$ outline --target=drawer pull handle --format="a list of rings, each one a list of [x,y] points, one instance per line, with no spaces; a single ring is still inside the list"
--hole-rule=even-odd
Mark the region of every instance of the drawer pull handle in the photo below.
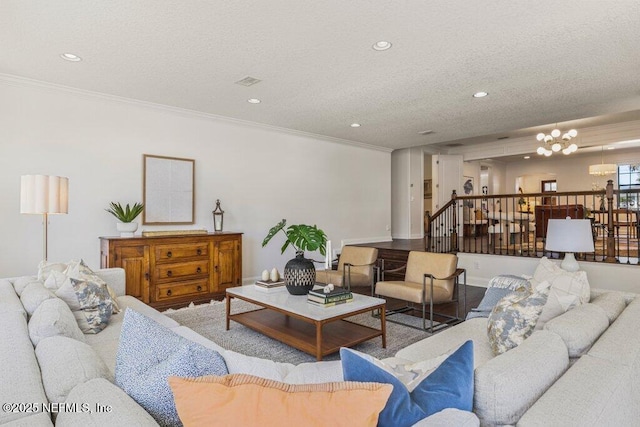
[[[172,291],[171,290],[167,290],[167,296],[171,296],[172,295]]]
[[[197,255],[201,255],[202,254],[202,250],[201,249],[197,249]]]
[[[172,276],[172,271],[170,270],[167,271],[167,276],[170,277]]]
[[[196,272],[199,273],[201,273],[201,267],[197,267],[197,268]]]
[[[197,291],[202,291],[202,286],[198,285],[200,286],[197,286]]]
[[[170,251],[167,252],[167,257],[170,258],[172,257],[172,252]]]

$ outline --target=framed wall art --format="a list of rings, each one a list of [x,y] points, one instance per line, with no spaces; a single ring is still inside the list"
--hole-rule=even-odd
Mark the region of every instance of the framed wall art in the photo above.
[[[194,190],[195,160],[189,159],[143,154],[143,201],[144,205],[143,218],[143,224],[153,225],[176,224],[194,224]]]

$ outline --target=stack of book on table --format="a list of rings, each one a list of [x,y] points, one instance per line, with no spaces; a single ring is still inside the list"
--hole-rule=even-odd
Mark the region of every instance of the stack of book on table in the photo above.
[[[315,288],[308,293],[308,303],[318,306],[327,307],[333,306],[353,301],[353,293],[344,288],[337,287],[328,293],[324,293],[324,288]]]
[[[255,287],[257,290],[266,291],[276,290],[283,289],[285,284],[284,280],[273,281],[269,280],[259,280],[255,282]]]

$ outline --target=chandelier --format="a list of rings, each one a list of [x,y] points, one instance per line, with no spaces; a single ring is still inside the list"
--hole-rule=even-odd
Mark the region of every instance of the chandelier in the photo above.
[[[558,128],[552,130],[550,134],[538,133],[536,138],[541,144],[536,151],[538,155],[551,156],[554,152],[558,152],[562,151],[563,154],[567,155],[577,151],[578,147],[575,143],[571,143],[570,141],[577,136],[577,130],[572,129],[563,134]]]
[[[616,173],[617,169],[617,164],[610,164],[612,163],[606,164],[604,162],[604,147],[603,145],[601,156],[601,164],[594,164],[589,166],[589,174],[597,176],[605,176],[610,175]]]

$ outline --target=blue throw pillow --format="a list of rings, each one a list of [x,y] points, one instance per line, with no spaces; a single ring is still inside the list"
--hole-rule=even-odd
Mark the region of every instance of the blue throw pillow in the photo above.
[[[402,381],[398,379],[395,375],[357,352],[346,348],[340,350],[344,380],[350,381],[388,383],[393,385],[393,391],[379,417],[378,426],[383,427],[395,427],[410,426],[429,416],[447,408],[453,408],[468,411],[472,410],[473,402],[474,368],[473,343],[470,339],[460,347],[446,359],[430,374],[424,379],[410,392]]]
[[[124,316],[116,359],[115,382],[121,388],[148,412],[161,426],[172,426],[181,425],[175,406],[172,392],[167,380],[169,376],[196,377],[207,375],[226,375],[228,371],[222,356],[217,352],[180,336],[149,318],[131,309],[127,309]]]

